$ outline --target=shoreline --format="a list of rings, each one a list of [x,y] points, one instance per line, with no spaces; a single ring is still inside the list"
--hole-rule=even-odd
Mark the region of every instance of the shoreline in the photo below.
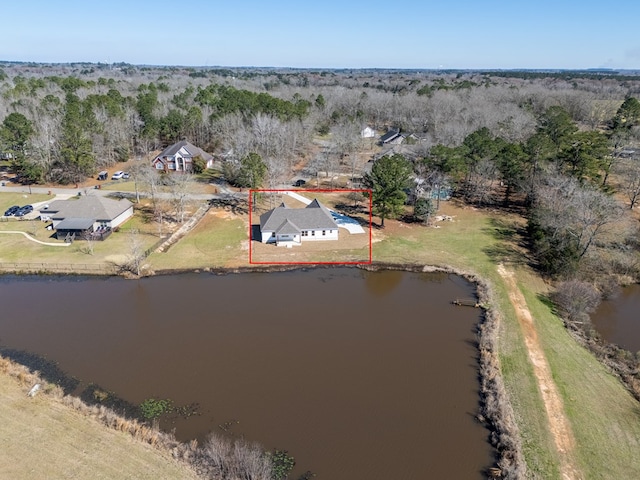
[[[371,271],[394,270],[418,273],[444,273],[458,275],[475,285],[479,304],[482,311],[477,326],[477,343],[479,408],[475,415],[476,420],[487,428],[489,435],[488,441],[494,450],[495,463],[487,468],[487,474],[492,478],[522,478],[525,474],[526,468],[520,436],[513,409],[507,395],[500,367],[497,339],[501,315],[493,306],[493,290],[489,282],[473,273],[446,266],[376,262],[371,264],[357,265],[283,265],[193,269],[177,269],[156,271],[140,276],[124,276],[124,278],[135,279],[164,275],[175,275],[193,273],[206,273],[216,275],[223,275],[249,273],[270,273],[323,268],[327,269],[348,267]],[[88,412],[87,416],[96,416],[95,409],[100,409],[99,417],[104,425],[110,428],[119,428],[113,424],[112,415],[121,416],[101,405],[89,405],[77,397],[72,397],[71,404],[76,410]],[[187,453],[197,445],[178,442],[169,434],[160,432],[164,436],[161,445],[175,457],[177,452],[190,458],[193,453]],[[122,421],[135,422],[133,433],[146,432],[143,441],[150,433],[143,429],[159,432],[124,416]],[[61,275],[52,272],[44,275]],[[13,271],[12,275],[22,275]],[[64,275],[77,275],[74,273],[68,273]]]

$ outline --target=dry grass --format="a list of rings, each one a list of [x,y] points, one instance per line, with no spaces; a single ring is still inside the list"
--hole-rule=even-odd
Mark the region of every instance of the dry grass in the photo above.
[[[187,465],[172,458],[168,451],[163,451],[153,448],[154,437],[162,434],[143,426],[137,425],[139,442],[130,435],[130,428],[105,408],[96,407],[93,413],[82,410],[88,408],[77,399],[66,397],[61,400],[61,391],[55,387],[46,386],[32,399],[26,394],[38,378],[22,367],[0,357],[0,425],[0,478],[16,480],[40,478],[55,479],[84,478],[99,479],[134,478],[139,479],[194,479],[198,478]],[[100,427],[110,415],[113,423],[122,422],[120,428],[108,429]]]
[[[235,213],[233,207],[227,208],[211,209],[189,234],[182,238],[167,251],[162,253],[154,253],[146,260],[153,271],[172,269],[198,269],[210,267],[233,267],[245,265],[248,261],[248,215]]]

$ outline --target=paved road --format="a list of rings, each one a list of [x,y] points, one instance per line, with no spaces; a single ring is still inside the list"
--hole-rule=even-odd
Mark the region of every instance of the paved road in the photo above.
[[[25,196],[25,202],[20,205],[28,204],[28,194],[40,194],[51,195],[50,199],[44,201],[31,203],[34,208],[33,212],[21,218],[25,220],[31,220],[39,218],[40,214],[39,209],[45,205],[55,200],[63,200],[79,194],[89,196],[94,195],[105,196],[114,195],[133,200],[136,194],[132,192],[91,188],[68,188],[25,186],[19,185],[3,186],[0,183],[0,192],[13,193],[23,193]],[[187,194],[189,199],[198,201],[221,200],[247,200],[248,192],[234,192],[225,187],[223,188],[218,188],[219,194]],[[168,200],[174,196],[170,193],[158,193],[156,197]],[[141,193],[140,198],[149,196]]]
[[[63,196],[60,198],[67,198],[78,195],[98,195],[102,196],[117,195],[126,198],[135,198],[135,192],[124,191],[89,188],[71,188],[24,186],[20,185],[16,186],[0,186],[0,192],[14,193],[35,194],[49,194],[53,196]],[[224,199],[247,199],[248,192],[234,192],[228,189],[224,189],[221,193],[215,194],[187,194],[190,199],[197,200]],[[168,199],[172,198],[172,193],[157,193],[158,198]],[[148,197],[147,194],[140,193],[141,198]]]

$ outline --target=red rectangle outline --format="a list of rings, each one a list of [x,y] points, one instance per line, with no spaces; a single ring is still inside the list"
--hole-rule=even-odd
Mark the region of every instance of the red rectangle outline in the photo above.
[[[368,189],[250,189],[248,193],[249,217],[249,264],[258,265],[347,265],[372,264],[372,190]],[[331,193],[338,192],[367,192],[369,195],[369,257],[368,261],[345,262],[261,262],[253,261],[252,256],[252,204],[253,192],[291,192],[327,192]]]

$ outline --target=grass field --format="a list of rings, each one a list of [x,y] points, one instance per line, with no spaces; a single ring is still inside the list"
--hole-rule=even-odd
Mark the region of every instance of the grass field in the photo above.
[[[6,262],[56,264],[89,264],[94,265],[116,263],[120,262],[130,253],[131,231],[136,229],[144,248],[148,248],[159,240],[154,229],[147,225],[139,218],[134,217],[126,222],[118,232],[114,232],[105,242],[93,242],[93,252],[89,254],[87,242],[81,241],[76,241],[68,247],[59,247],[42,245],[31,241],[21,235],[9,234],[0,234],[0,263]],[[53,238],[52,232],[46,229],[46,223],[36,220],[16,221],[0,222],[0,231],[22,231],[34,238],[47,243],[57,243],[63,245],[64,241]]]
[[[231,210],[211,209],[191,232],[170,248],[167,252],[151,254],[147,259],[147,263],[152,270],[183,269],[198,269],[210,267],[234,267],[243,266],[248,263],[248,219],[245,215],[239,216]]]
[[[14,480],[55,479],[150,479],[194,479],[198,478],[191,470],[171,458],[168,452],[162,452],[149,445],[133,439],[131,435],[103,427],[98,421],[83,415],[65,405],[55,396],[40,394],[31,399],[26,394],[32,386],[4,373],[0,375],[0,452],[0,478]]]

